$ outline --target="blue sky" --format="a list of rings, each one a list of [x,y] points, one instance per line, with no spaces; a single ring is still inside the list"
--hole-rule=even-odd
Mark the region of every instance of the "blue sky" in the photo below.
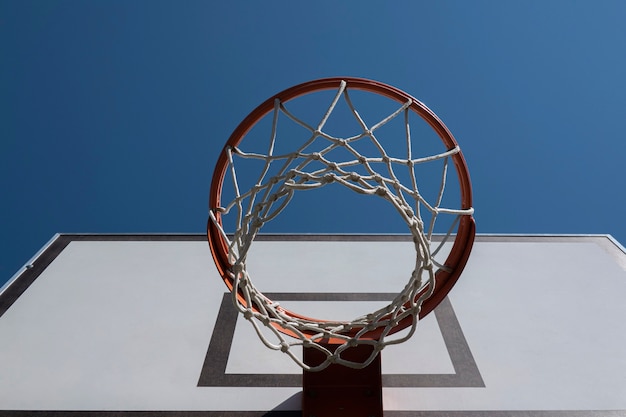
[[[7,280],[57,232],[112,233],[203,233],[206,225],[209,184],[218,153],[233,129],[254,107],[273,94],[295,84],[321,77],[345,75],[372,78],[399,87],[423,101],[443,119],[460,143],[471,171],[478,233],[608,233],[626,243],[624,168],[626,161],[626,143],[623,126],[626,109],[626,25],[626,1],[477,1],[321,2],[97,1],[0,1],[0,188],[3,194],[0,209],[0,284]],[[332,232],[332,223],[321,215],[292,226],[307,232]]]

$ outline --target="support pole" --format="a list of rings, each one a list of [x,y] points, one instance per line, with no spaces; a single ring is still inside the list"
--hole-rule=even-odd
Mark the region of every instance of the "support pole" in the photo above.
[[[317,372],[303,371],[303,392],[302,417],[383,417],[381,363],[380,352],[373,361],[366,367],[362,369],[353,369],[342,365],[332,364],[324,370]],[[342,358],[356,362],[364,362],[372,352],[372,347],[368,345],[360,345],[348,349],[342,353]],[[326,358],[325,354],[314,348],[306,347],[303,352],[305,364],[314,366],[323,362]],[[333,352],[337,345],[323,345]]]

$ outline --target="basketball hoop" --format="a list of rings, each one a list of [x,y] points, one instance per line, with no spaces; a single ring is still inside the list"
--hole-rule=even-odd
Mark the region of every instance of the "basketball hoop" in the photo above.
[[[233,132],[219,156],[212,180],[207,234],[213,258],[222,278],[232,293],[235,307],[252,324],[266,347],[286,353],[304,369],[310,371],[322,370],[332,364],[339,364],[358,369],[366,367],[386,345],[403,342],[413,335],[418,321],[434,309],[455,284],[468,259],[475,235],[470,178],[465,160],[455,139],[440,119],[422,103],[403,91],[382,83],[365,79],[345,77],[315,80],[292,87],[268,99],[249,114]],[[248,251],[264,224],[277,217],[288,204],[295,193],[314,188],[321,188],[331,183],[340,184],[349,191],[379,197],[390,203],[406,224],[412,236],[416,254],[415,266],[406,285],[388,306],[348,322],[320,320],[289,311],[263,295],[253,284],[246,263]],[[307,123],[287,108],[295,99],[327,90],[336,91],[324,115],[316,126]],[[433,129],[443,145],[443,151],[426,156],[414,157],[411,145],[410,115],[417,115]],[[396,103],[394,111],[369,126],[354,107],[350,92],[356,91],[377,95]],[[308,138],[287,154],[274,155],[274,146],[279,137],[277,121],[279,116],[288,118],[308,131]],[[397,118],[403,121],[405,128],[402,141],[406,142],[406,153],[400,157],[388,154],[376,136],[378,129]],[[438,197],[428,202],[420,192],[414,166],[436,162],[442,165]],[[350,136],[334,137],[323,129],[340,100],[344,100],[359,128]],[[239,147],[252,128],[271,114],[272,120],[267,153],[249,152]],[[248,191],[239,188],[235,160],[253,159],[263,165],[256,182]],[[449,165],[456,170],[459,187],[459,207],[442,206]],[[327,358],[314,366],[305,363],[290,349],[294,346],[318,349]],[[360,345],[370,345],[372,354],[359,363],[342,357],[343,350]],[[436,248],[432,247],[435,220],[449,215],[454,220]],[[224,181],[227,175],[232,178],[234,199],[222,203]],[[355,146],[360,141],[369,141],[378,152],[374,156],[361,153]],[[453,244],[445,260],[439,261],[435,256],[446,242]],[[225,230],[223,218],[230,215],[236,219],[234,230]],[[403,184],[396,174],[401,169],[408,171],[409,184]],[[333,151],[339,149],[351,157],[339,160],[332,160]],[[311,152],[310,146],[315,140],[326,144],[320,149]],[[426,225],[420,213],[421,209],[429,213],[430,221]],[[262,329],[269,329],[275,340],[269,340]],[[270,176],[270,166],[279,166]],[[404,329],[403,336],[391,337]],[[383,166],[382,173],[374,169]]]

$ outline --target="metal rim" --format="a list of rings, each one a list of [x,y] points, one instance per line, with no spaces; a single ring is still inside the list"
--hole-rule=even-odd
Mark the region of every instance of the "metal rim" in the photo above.
[[[338,88],[342,81],[347,82],[347,88],[365,91],[384,96],[402,104],[411,99],[410,109],[431,125],[448,150],[459,146],[452,134],[442,121],[424,104],[410,95],[392,86],[380,82],[367,79],[350,77],[334,77],[314,80],[291,87],[269,98],[250,113],[235,129],[224,146],[215,167],[210,190],[209,209],[219,207],[221,202],[221,191],[228,164],[226,149],[238,145],[254,125],[274,109],[274,103],[277,98],[282,102],[287,102],[301,96],[314,92]],[[471,215],[461,216],[453,246],[444,264],[449,271],[439,270],[435,276],[435,291],[423,304],[419,315],[420,319],[430,313],[446,296],[457,281],[467,262],[473,245],[475,233],[475,222]],[[220,274],[229,289],[233,290],[233,282],[227,271],[231,266],[228,260],[228,245],[210,218],[207,225],[207,236],[213,258]],[[459,181],[461,196],[461,209],[472,209],[472,188],[468,168],[462,152],[452,155]],[[397,325],[393,332],[401,331],[412,324],[413,318],[408,317]],[[286,314],[295,318],[303,318],[319,322],[326,322],[303,316],[285,309]],[[367,334],[366,338],[377,339],[377,330]],[[242,305],[247,305],[241,294],[236,294]],[[290,330],[279,328],[281,332],[294,336]],[[217,221],[221,223],[221,214],[216,213]]]

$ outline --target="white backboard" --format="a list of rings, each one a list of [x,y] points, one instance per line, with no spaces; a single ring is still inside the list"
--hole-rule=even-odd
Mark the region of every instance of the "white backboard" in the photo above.
[[[283,354],[266,349],[243,318],[232,307],[227,289],[216,271],[204,235],[58,235],[0,292],[0,415],[62,415],[71,410],[87,416],[120,416],[147,411],[156,416],[300,416],[302,370]],[[478,236],[467,267],[457,284],[435,312],[421,321],[416,335],[406,343],[382,351],[384,416],[626,416],[626,253],[610,236]],[[350,315],[367,311],[393,297],[411,272],[412,246],[406,236],[295,236],[259,236],[248,264],[255,283],[269,297],[297,312],[315,316]]]

